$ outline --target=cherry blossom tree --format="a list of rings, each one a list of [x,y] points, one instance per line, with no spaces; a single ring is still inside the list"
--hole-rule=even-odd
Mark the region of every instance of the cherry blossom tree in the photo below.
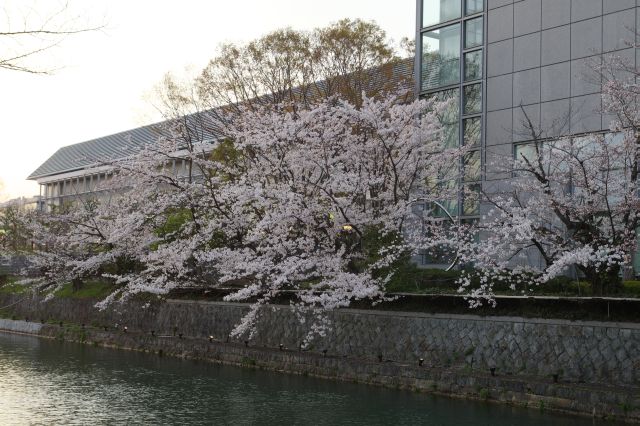
[[[492,284],[498,281],[508,282],[513,289],[524,289],[529,282],[543,283],[557,276],[569,273],[575,267],[592,285],[595,293],[602,295],[615,289],[620,281],[619,275],[622,267],[629,264],[636,247],[637,212],[639,205],[636,179],[632,171],[637,166],[635,137],[632,132],[624,131],[613,136],[597,135],[575,138],[535,141],[521,151],[511,165],[511,172],[516,175],[508,181],[499,183],[502,189],[485,184],[484,197],[488,212],[474,228],[481,238],[465,240],[459,251],[462,260],[474,265],[473,272],[466,274],[462,282],[462,289],[472,287],[471,295],[492,298]],[[478,275],[479,283],[473,288],[471,276]]]
[[[83,200],[67,211],[34,218],[45,248],[40,254],[40,267],[47,273],[41,284],[59,286],[71,280],[100,275],[114,279],[120,286],[101,306],[140,292],[164,294],[176,287],[222,287],[235,289],[226,300],[253,301],[252,308],[233,334],[251,336],[264,307],[285,292],[293,292],[293,306],[302,318],[311,318],[311,334],[326,332],[326,312],[366,298],[374,303],[383,299],[385,284],[394,272],[394,264],[427,242],[409,236],[414,201],[427,202],[452,196],[443,182],[457,179],[457,166],[464,149],[444,149],[438,118],[446,104],[423,100],[406,103],[404,92],[376,99],[364,97],[361,107],[333,97],[309,107],[284,104],[233,112],[221,124],[224,136],[213,142],[201,141],[186,144],[179,131],[148,146],[137,155],[113,164],[109,201]],[[177,172],[172,161],[185,161],[190,165]]]
[[[496,160],[486,168],[504,179],[484,182],[484,216],[472,229],[479,238],[469,238],[469,233],[460,233],[455,245],[455,251],[463,264],[471,266],[460,281],[460,291],[471,296],[473,306],[487,300],[493,303],[493,286],[498,282],[509,284],[513,290],[532,291],[535,286],[560,275],[577,273],[591,283],[594,293],[600,295],[615,292],[621,281],[620,276],[631,268],[632,259],[637,247],[637,234],[640,204],[638,182],[639,116],[636,102],[639,91],[635,66],[620,58],[610,56],[601,64],[594,64],[594,69],[603,81],[603,114],[611,120],[610,132],[584,135],[580,137],[546,137],[545,130],[537,128],[524,116],[530,142],[516,147],[516,156]],[[558,117],[558,123],[570,119]]]

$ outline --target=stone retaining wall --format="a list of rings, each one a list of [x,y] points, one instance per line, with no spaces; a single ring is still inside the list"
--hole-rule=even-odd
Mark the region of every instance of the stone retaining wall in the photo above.
[[[24,321],[15,321],[4,319],[0,319],[0,330],[8,331],[13,333],[34,334],[39,334],[43,326],[43,324]]]
[[[333,329],[326,338],[313,340],[308,351],[371,360],[382,359],[395,362],[416,363],[422,357],[426,366],[444,368],[464,368],[468,370],[486,371],[493,366],[501,374],[550,377],[556,373],[562,380],[574,382],[640,386],[640,324],[591,322],[463,315],[429,314],[345,309],[332,314]],[[224,342],[247,309],[246,305],[220,302],[204,302],[176,300],[152,304],[144,309],[141,304],[116,305],[114,310],[98,312],[90,300],[56,299],[43,303],[36,299],[14,295],[0,295],[0,306],[13,305],[1,312],[10,312],[20,318],[30,317],[34,321],[54,319],[97,326],[126,326],[131,330],[149,332],[153,330],[161,334],[182,334],[186,337],[211,337]],[[286,306],[265,308],[256,337],[250,343],[255,346],[278,348],[280,344],[290,348],[298,348],[307,332],[307,326],[299,323]]]

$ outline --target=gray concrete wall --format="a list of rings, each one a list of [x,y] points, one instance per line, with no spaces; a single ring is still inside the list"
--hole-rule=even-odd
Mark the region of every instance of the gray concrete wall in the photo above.
[[[609,119],[601,115],[600,79],[590,68],[589,63],[598,63],[612,54],[623,57],[636,64],[636,51],[625,44],[623,40],[634,40],[638,19],[636,0],[488,0],[487,27],[486,164],[489,165],[496,156],[511,155],[511,143],[527,140],[523,124],[524,110],[535,126],[545,131],[547,136],[603,130],[609,128]]]

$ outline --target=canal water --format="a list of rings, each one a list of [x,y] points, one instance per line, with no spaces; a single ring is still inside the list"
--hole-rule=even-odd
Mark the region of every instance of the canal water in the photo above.
[[[29,424],[84,424],[239,425],[425,425],[488,426],[519,425],[573,426],[594,424],[591,419],[560,416],[541,412],[535,409],[518,409],[487,403],[471,402],[410,392],[223,366],[212,364],[40,339],[34,337],[0,333],[0,425]]]

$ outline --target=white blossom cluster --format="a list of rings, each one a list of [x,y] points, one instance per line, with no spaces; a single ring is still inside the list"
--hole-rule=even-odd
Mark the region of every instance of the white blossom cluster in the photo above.
[[[377,99],[365,98],[360,108],[335,98],[308,108],[297,105],[246,109],[229,114],[219,125],[226,137],[213,143],[203,141],[186,143],[180,132],[146,147],[136,156],[114,164],[110,201],[78,200],[75,207],[35,217],[32,222],[35,238],[43,244],[38,256],[45,286],[59,286],[68,281],[99,275],[113,279],[120,287],[99,306],[142,292],[164,294],[177,287],[234,288],[227,301],[252,301],[252,308],[232,334],[251,336],[263,308],[286,291],[293,295],[292,305],[302,318],[309,318],[312,334],[322,335],[330,325],[324,313],[359,300],[383,300],[385,284],[393,272],[392,264],[415,249],[403,237],[416,197],[426,202],[450,196],[439,182],[458,178],[456,165],[464,149],[444,149],[438,117],[447,104],[423,100],[405,103],[403,93]],[[169,165],[176,159],[188,161],[190,172],[186,175],[175,174]],[[386,243],[372,249],[367,248],[367,235]]]

